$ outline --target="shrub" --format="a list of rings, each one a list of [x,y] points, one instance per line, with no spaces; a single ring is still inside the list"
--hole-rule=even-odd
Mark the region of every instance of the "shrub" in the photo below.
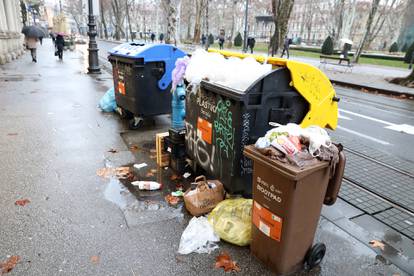
[[[412,57],[414,53],[414,41],[409,48],[407,50],[404,58],[404,62],[406,63],[410,63]]]
[[[406,52],[408,47],[407,43],[404,43],[403,48],[402,46],[401,52],[405,52],[404,53]]]
[[[243,42],[243,39],[239,31],[238,33],[234,39],[234,46],[238,47],[242,46]]]
[[[397,42],[394,42],[389,49],[390,54],[391,53],[396,52],[398,52],[399,47],[398,46]]]
[[[329,35],[325,40],[322,46],[321,50],[322,54],[328,55],[332,55],[334,51],[333,46],[333,41],[331,37]]]
[[[209,45],[215,44],[214,43],[214,36],[210,33],[208,37],[208,41]]]

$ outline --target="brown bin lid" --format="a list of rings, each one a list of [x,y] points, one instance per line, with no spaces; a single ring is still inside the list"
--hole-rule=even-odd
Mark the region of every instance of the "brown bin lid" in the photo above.
[[[287,178],[291,180],[299,180],[312,173],[318,170],[328,167],[329,163],[326,161],[321,161],[313,165],[302,168],[276,160],[271,159],[261,153],[256,149],[254,145],[249,145],[244,147],[244,155],[245,155],[255,161],[260,163],[281,174]]]

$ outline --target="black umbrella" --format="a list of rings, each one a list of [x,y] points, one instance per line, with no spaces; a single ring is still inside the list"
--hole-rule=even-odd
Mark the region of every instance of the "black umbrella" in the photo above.
[[[42,38],[47,36],[47,35],[43,29],[37,26],[24,26],[22,29],[22,33],[27,37]]]

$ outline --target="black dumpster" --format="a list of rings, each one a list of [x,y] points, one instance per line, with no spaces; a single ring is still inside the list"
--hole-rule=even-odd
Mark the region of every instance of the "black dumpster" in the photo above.
[[[245,195],[251,195],[252,161],[243,155],[244,146],[255,142],[271,128],[268,122],[276,122],[281,124],[292,123],[300,123],[309,110],[308,102],[290,85],[291,77],[288,68],[281,68],[272,71],[258,79],[245,91],[241,91],[202,80],[200,87],[197,92],[186,94],[186,148],[187,154],[192,161],[195,169],[201,168],[212,177],[218,178],[225,186],[226,190],[232,193],[241,193]]]
[[[187,55],[182,51],[170,44],[153,44],[125,43],[110,50],[108,58],[112,65],[115,94],[116,103],[120,109],[120,113],[126,117],[135,117],[131,121],[130,128],[140,128],[144,118],[162,114],[166,114],[171,112],[171,73],[175,65],[176,59]]]

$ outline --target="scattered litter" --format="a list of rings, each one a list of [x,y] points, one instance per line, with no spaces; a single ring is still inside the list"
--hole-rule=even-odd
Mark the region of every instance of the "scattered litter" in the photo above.
[[[373,240],[368,243],[374,248],[378,248],[382,250],[383,252],[385,248],[385,244],[382,242],[377,240]]]
[[[174,196],[169,194],[165,196],[166,203],[167,201],[169,204],[174,206],[178,204],[180,201],[181,200],[180,197],[176,196]]]
[[[21,206],[25,206],[26,204],[30,203],[30,200],[28,199],[19,199],[21,200],[16,200],[15,203],[15,205]]]
[[[171,192],[171,195],[177,197],[182,197],[184,194],[182,190],[177,190],[179,191]]]
[[[111,148],[111,149],[107,151],[110,153],[117,153],[118,151],[118,150]]]
[[[154,172],[153,174],[151,171],[146,173],[146,177],[153,177],[154,176]]]
[[[151,154],[152,153],[156,153],[157,152],[156,149],[150,149]]]
[[[20,256],[14,255],[10,257],[4,262],[0,262],[0,270],[1,274],[5,273],[3,274],[8,273],[15,268],[15,267],[20,260]]]
[[[100,260],[99,256],[94,255],[96,256],[92,256],[91,255],[90,260],[93,264],[98,264]]]
[[[114,88],[111,88],[106,92],[99,102],[99,106],[103,112],[114,112],[117,108],[115,97],[115,95]]]
[[[118,167],[116,168],[102,168],[97,170],[96,174],[101,177],[108,178],[114,176],[120,179],[129,179],[133,177],[133,175],[131,172],[129,167]]]
[[[145,167],[148,165],[145,163],[141,163],[139,164],[134,164],[134,166],[133,167],[139,170],[140,169]]]
[[[219,203],[208,216],[208,222],[212,225],[214,230],[220,237],[222,239],[228,242],[241,246],[249,245],[251,240],[252,206],[252,199],[236,198],[238,199],[227,199]]]
[[[135,181],[130,183],[135,186],[136,186],[141,190],[159,190],[162,186],[162,184],[152,181]]]
[[[200,253],[210,253],[219,247],[215,243],[219,241],[220,239],[214,232],[206,217],[200,216],[202,217],[193,217],[190,221],[188,225],[182,234],[178,251],[179,254],[188,254],[193,252]]]
[[[149,155],[150,159],[156,159],[157,157],[157,155],[150,155],[150,157]]]
[[[191,176],[191,175],[192,174],[187,172],[183,174],[183,177],[186,179]]]
[[[157,173],[157,169],[151,169],[150,172],[154,174]]]
[[[235,261],[233,261],[227,252],[223,252],[218,256],[216,258],[215,268],[223,268],[225,272],[233,271],[240,272],[241,270],[240,268]]]

